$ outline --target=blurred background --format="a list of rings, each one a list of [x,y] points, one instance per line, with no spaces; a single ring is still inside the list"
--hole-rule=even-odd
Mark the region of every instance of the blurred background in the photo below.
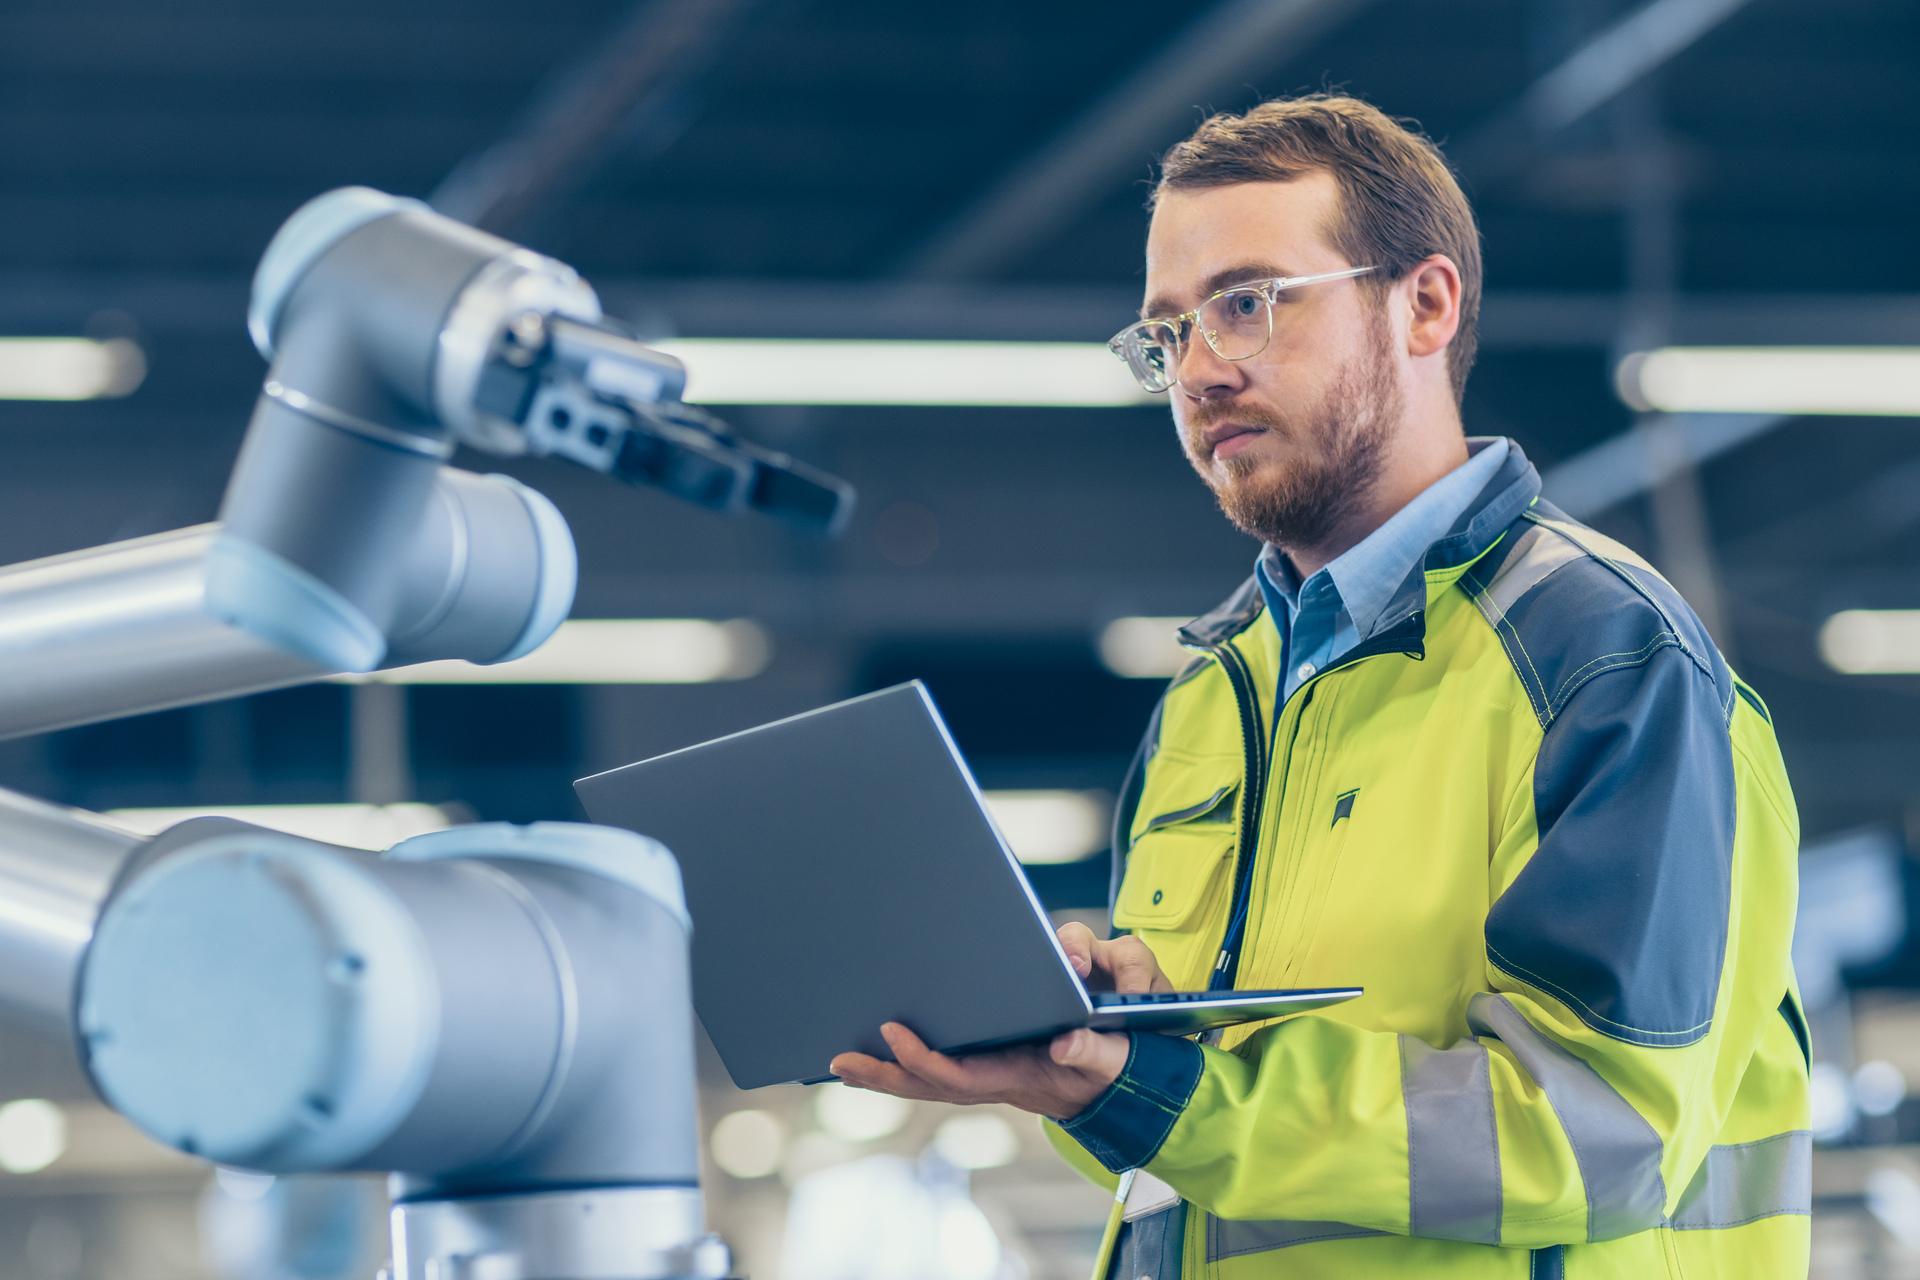
[[[579,619],[543,659],[480,683],[440,677],[315,686],[0,744],[0,785],[162,827],[181,812],[248,806],[254,820],[375,846],[454,820],[577,818],[572,778],[914,676],[928,681],[1049,907],[1105,926],[1107,808],[1170,662],[1172,626],[1209,607],[1247,575],[1256,548],[1226,525],[1180,455],[1163,406],[1140,402],[1097,346],[1137,309],[1150,162],[1210,109],[1244,109],[1266,95],[1339,86],[1420,122],[1447,147],[1479,212],[1487,250],[1482,352],[1464,407],[1470,433],[1514,435],[1542,470],[1549,498],[1644,552],[1685,591],[1777,720],[1806,833],[1798,966],[1815,1029],[1815,1276],[1920,1276],[1920,950],[1912,926],[1920,816],[1920,254],[1920,8],[1901,0],[1293,0],[907,5],[859,0],[380,0],[0,0],[0,565],[210,520],[264,369],[243,330],[250,270],[279,222],[313,194],[355,182],[418,198],[578,266],[614,313],[685,347],[693,390],[751,436],[852,479],[862,504],[845,538],[826,543],[764,520],[724,520],[554,464],[519,470],[563,509],[582,551]],[[919,1108],[833,1087],[737,1093],[702,1046],[711,1215],[751,1277],[1081,1277],[1105,1210],[1015,1113]],[[384,1249],[378,1185],[217,1175],[140,1139],[36,1046],[0,1032],[0,1274],[11,1280],[323,1280],[370,1276]],[[974,349],[790,345],[816,339],[1092,344],[1033,347]]]

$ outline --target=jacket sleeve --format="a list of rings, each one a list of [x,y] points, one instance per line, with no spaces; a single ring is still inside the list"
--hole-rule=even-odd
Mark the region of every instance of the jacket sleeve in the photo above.
[[[1265,1028],[1233,1052],[1142,1034],[1117,1084],[1064,1128],[1109,1169],[1144,1166],[1198,1206],[1223,1218],[1325,1220],[1382,1232],[1533,1247],[1626,1236],[1666,1221],[1709,1152],[1754,1049],[1790,985],[1794,820],[1773,800],[1738,804],[1739,818],[1757,828],[1735,856],[1738,761],[1718,683],[1684,649],[1669,647],[1585,682],[1546,728],[1530,782],[1517,793],[1492,858],[1484,988],[1468,999],[1465,1036],[1443,1045],[1312,1014]]]
[[[1104,1167],[1093,1154],[1064,1131],[1058,1122],[1051,1119],[1042,1119],[1040,1123],[1043,1135],[1048,1142],[1076,1173],[1094,1185],[1110,1192],[1115,1191],[1119,1181],[1117,1172]]]

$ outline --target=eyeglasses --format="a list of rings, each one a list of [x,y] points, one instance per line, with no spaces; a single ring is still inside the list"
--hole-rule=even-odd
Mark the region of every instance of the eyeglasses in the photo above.
[[[1224,289],[1209,296],[1195,309],[1176,316],[1148,318],[1122,330],[1107,342],[1109,349],[1126,364],[1143,388],[1152,393],[1166,392],[1179,382],[1178,373],[1196,325],[1210,349],[1225,361],[1241,361],[1262,353],[1270,343],[1274,326],[1273,307],[1281,292],[1307,285],[1356,277],[1377,269],[1366,266],[1309,275],[1258,280]]]

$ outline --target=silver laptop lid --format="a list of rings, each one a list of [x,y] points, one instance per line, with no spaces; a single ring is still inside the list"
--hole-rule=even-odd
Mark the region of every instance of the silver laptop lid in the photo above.
[[[925,688],[915,681],[580,780],[575,787],[592,820],[641,832],[663,842],[679,859],[694,927],[692,951],[695,1010],[739,1087],[824,1078],[832,1056],[852,1048],[888,1057],[877,1030],[888,1019],[911,1024],[934,1048],[951,1049],[1027,1039],[1084,1023],[1091,1005],[1016,861],[1001,837]]]

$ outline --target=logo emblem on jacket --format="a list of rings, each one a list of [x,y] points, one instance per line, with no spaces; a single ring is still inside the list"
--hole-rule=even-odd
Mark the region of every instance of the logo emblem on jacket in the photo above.
[[[1337,826],[1340,821],[1350,817],[1359,788],[1355,788],[1342,793],[1337,797],[1330,829]]]

